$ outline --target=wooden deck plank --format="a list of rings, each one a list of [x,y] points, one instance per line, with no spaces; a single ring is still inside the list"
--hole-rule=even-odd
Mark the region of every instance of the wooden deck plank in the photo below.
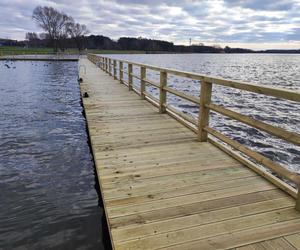
[[[151,211],[150,212],[138,213],[126,216],[121,217],[111,218],[111,229],[118,228],[133,225],[149,223],[173,218],[184,217],[190,215],[197,214],[210,211],[216,211],[221,209],[249,204],[274,199],[279,197],[282,195],[276,190],[270,190],[257,193],[246,194],[237,196],[218,199],[206,201],[201,201],[183,206],[177,206],[169,208]]]
[[[246,229],[257,228],[267,225],[275,224],[281,222],[290,221],[290,220],[299,218],[299,214],[292,208],[288,208],[286,209],[282,209],[278,211],[277,210],[261,214],[257,214],[229,220],[192,227],[146,237],[141,237],[133,240],[121,239],[115,243],[121,249],[153,249],[167,247],[178,244],[188,243],[190,241],[199,240],[212,237],[218,237],[218,236],[230,233],[238,232]],[[192,245],[195,243],[191,243]]]
[[[289,235],[284,237],[286,241],[287,240],[294,248],[299,249],[300,249],[300,235],[299,233],[297,234]]]
[[[151,190],[134,190],[130,191],[130,190],[123,191],[119,189],[105,192],[107,199],[107,203],[111,203],[113,205],[122,204],[126,204],[134,202],[141,200],[144,202],[148,200],[148,199],[155,200],[164,198],[168,198],[182,196],[187,194],[196,193],[200,193],[217,190],[224,189],[246,185],[254,185],[262,181],[257,176],[251,177],[246,178],[239,178],[231,180],[223,181],[222,183],[218,182],[207,183],[200,185],[198,184],[194,185],[189,183],[183,186],[172,186],[168,188],[163,187],[159,187],[155,189],[155,187],[151,188]]]
[[[122,241],[144,237],[146,237],[174,231],[199,225],[202,225],[220,221],[223,221],[249,215],[262,213],[270,211],[293,206],[293,202],[286,197],[278,199],[269,200],[257,203],[253,203],[235,207],[231,207],[218,210],[194,214],[195,215],[188,215],[183,217],[179,217],[166,220],[158,221],[151,223],[145,223],[141,225],[130,225],[126,227],[122,227],[115,230],[118,240]]]
[[[111,218],[115,217],[133,214],[135,213],[151,211],[177,206],[182,206],[194,203],[199,200],[204,201],[229,197],[236,196],[243,194],[251,193],[256,192],[263,190],[270,190],[274,189],[274,186],[268,183],[260,183],[254,186],[253,185],[249,186],[250,185],[235,187],[226,189],[226,193],[224,190],[219,190],[202,193],[187,194],[184,196],[168,198],[157,200],[151,201],[151,198],[149,198],[150,202],[142,202],[144,203],[137,202],[133,204],[130,204],[126,206],[118,207],[116,206],[108,207]]]
[[[282,237],[279,238],[273,239],[261,242],[248,245],[241,247],[236,248],[235,250],[276,250],[294,250],[298,249],[294,247]]]
[[[193,241],[186,244],[175,245],[168,247],[162,249],[179,250],[185,249],[188,250],[197,250],[201,249],[210,250],[219,250],[228,249],[241,246],[272,239],[291,234],[291,233],[300,232],[300,228],[299,223],[300,223],[300,219],[291,220],[263,226],[235,232],[229,232],[225,234],[196,241]]]
[[[157,109],[124,86],[103,72],[86,59],[80,59],[80,64],[86,65],[87,73],[82,75],[81,92],[89,92],[89,98],[83,98],[83,100],[90,138],[113,247],[117,249],[220,249],[241,248],[258,249],[288,247],[285,249],[297,249],[300,230],[300,214],[294,210],[294,199],[216,147],[206,142],[199,143],[195,134],[166,114],[159,114]]]

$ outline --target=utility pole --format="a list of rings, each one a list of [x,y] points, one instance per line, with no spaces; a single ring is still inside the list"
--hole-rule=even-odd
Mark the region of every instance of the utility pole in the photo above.
[[[192,39],[190,37],[189,41],[190,47],[191,45]]]

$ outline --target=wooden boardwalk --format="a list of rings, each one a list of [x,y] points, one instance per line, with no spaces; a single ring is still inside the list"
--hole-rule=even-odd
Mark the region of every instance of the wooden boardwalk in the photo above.
[[[159,114],[156,108],[111,77],[86,59],[80,59],[79,64],[86,66],[86,74],[82,73],[81,91],[89,93],[89,98],[82,98],[87,119],[90,137],[112,242],[114,249],[224,249],[300,249],[300,213],[295,210],[295,200],[272,184],[222,151],[208,142],[198,142],[195,134],[166,114]]]

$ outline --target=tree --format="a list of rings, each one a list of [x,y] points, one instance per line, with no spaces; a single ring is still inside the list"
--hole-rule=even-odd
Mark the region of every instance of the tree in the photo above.
[[[45,7],[39,6],[38,6],[33,10],[33,14],[32,17],[41,28],[47,33],[52,44],[55,52],[59,51],[58,50],[58,46],[61,45],[61,41],[62,39],[67,37],[68,31],[67,27],[73,20],[73,19],[64,13],[57,10],[51,7],[43,6]]]
[[[27,34],[26,32],[26,40],[28,40],[28,46],[37,46],[39,41],[38,35],[36,33],[32,32],[28,32]]]
[[[38,37],[37,33],[33,32],[29,32],[27,33],[26,34],[26,40],[30,40],[28,41],[33,40],[39,39],[38,38]]]
[[[70,23],[68,27],[68,32],[73,40],[74,40],[79,51],[83,49],[84,34],[85,35],[89,33],[89,32],[86,26],[87,25],[81,25],[83,24],[75,23],[74,21]]]
[[[47,33],[39,33],[39,39],[42,40],[49,40],[50,38],[49,39],[49,34]]]

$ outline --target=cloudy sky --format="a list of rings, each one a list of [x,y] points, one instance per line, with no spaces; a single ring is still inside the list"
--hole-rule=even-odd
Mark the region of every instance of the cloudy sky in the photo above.
[[[77,21],[87,25],[89,30],[94,34],[100,34],[116,39],[122,36],[144,37],[171,41],[177,44],[189,44],[189,37],[193,43],[215,44],[243,47],[255,49],[276,48],[288,49],[293,48],[300,48],[300,0],[214,0],[208,1],[176,0],[70,0],[0,0],[0,38],[24,39],[25,33],[31,31],[42,32],[31,19],[32,11],[36,5],[52,6],[72,16]]]

